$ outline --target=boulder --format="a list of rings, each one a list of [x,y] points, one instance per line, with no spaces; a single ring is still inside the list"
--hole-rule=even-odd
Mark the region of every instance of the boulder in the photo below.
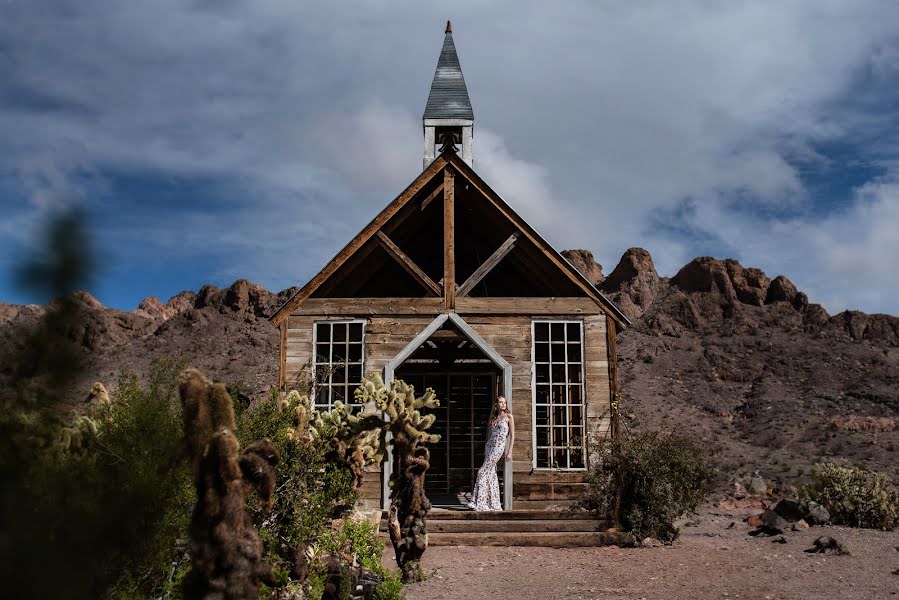
[[[579,249],[563,250],[561,254],[568,261],[595,286],[601,285],[605,279],[602,269],[602,265],[595,260],[593,254],[589,250]]]
[[[809,501],[807,507],[807,513],[802,519],[811,525],[821,525],[829,522],[831,517],[827,509],[817,502]]]
[[[808,506],[801,502],[795,500],[783,498],[776,503],[772,510],[779,515],[789,523],[794,523],[804,518],[805,515],[808,514]]]
[[[851,554],[834,538],[829,536],[821,536],[815,540],[812,547],[804,551],[807,553],[832,554],[839,555],[847,555]]]
[[[759,475],[755,475],[750,481],[749,490],[752,494],[766,494],[768,490],[768,485],[766,481],[761,477]]]
[[[630,248],[624,254],[615,268],[603,282],[601,288],[628,318],[633,321],[640,318],[652,304],[660,290],[661,279],[656,271],[650,254],[643,248]]]

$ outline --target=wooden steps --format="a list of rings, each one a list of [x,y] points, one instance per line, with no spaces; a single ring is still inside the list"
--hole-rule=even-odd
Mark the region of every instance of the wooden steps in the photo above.
[[[428,534],[429,546],[516,546],[577,547],[615,545],[631,545],[631,536],[609,528],[607,524],[589,517],[589,513],[581,512],[531,510],[485,512],[433,509],[428,517]],[[387,537],[386,514],[381,522],[381,536]]]

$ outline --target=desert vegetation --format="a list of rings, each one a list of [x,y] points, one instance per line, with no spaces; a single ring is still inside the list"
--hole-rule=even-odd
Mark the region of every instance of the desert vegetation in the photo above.
[[[595,511],[600,517],[622,526],[639,540],[650,537],[666,542],[674,541],[680,534],[673,521],[687,511],[696,509],[705,498],[713,472],[706,453],[694,442],[688,438],[661,431],[634,432],[624,429],[617,439],[603,439],[594,445],[588,487],[582,503],[585,508]]]

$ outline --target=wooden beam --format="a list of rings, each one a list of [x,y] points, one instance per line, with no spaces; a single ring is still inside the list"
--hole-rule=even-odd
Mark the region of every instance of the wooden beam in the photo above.
[[[474,170],[455,154],[447,153],[439,155],[448,157],[447,169],[452,167],[507,218],[521,230],[526,238],[530,241],[578,285],[589,296],[599,305],[607,308],[611,317],[623,328],[630,324],[627,318],[580,273],[554,249],[525,221],[510,208],[500,196],[487,185]]]
[[[610,390],[611,426],[611,437],[616,440],[620,432],[620,397],[618,387],[617,343],[616,340],[616,328],[617,324],[612,318],[607,315],[606,320],[608,363]]]
[[[443,312],[444,302],[443,297],[427,298],[309,298],[292,312],[290,316],[355,316],[382,315],[436,315]]]
[[[286,383],[287,351],[287,331],[288,323],[286,320],[281,322],[279,327],[280,331],[280,336],[279,343],[280,349],[279,372],[279,389],[284,391]]]
[[[457,297],[455,311],[460,314],[512,314],[535,315],[572,315],[603,314],[603,310],[593,299],[585,297],[466,297]]]
[[[446,310],[453,310],[455,306],[456,287],[455,276],[455,253],[454,244],[455,240],[454,203],[454,174],[448,167],[444,172],[444,272],[443,285]]]
[[[385,234],[381,231],[377,231],[376,235],[379,242],[386,251],[403,266],[406,271],[421,284],[436,296],[441,296],[441,288]]]
[[[512,250],[520,234],[515,232],[506,239],[500,247],[476,269],[462,285],[457,289],[457,298],[465,296]]]
[[[428,197],[424,199],[419,210],[424,211],[429,204],[442,192],[444,188],[444,183],[440,183],[435,189]]]
[[[321,284],[331,275],[370,238],[418,193],[447,163],[447,157],[442,153],[415,180],[380,213],[327,264],[321,271],[290,299],[276,311],[269,320],[278,326],[293,310],[310,297]]]

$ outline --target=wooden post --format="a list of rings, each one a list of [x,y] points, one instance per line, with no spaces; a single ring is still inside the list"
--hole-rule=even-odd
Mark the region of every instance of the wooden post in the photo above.
[[[445,310],[450,311],[455,310],[456,285],[455,280],[454,223],[454,176],[448,165],[444,171],[444,275],[443,282],[444,288]]]
[[[617,362],[616,324],[614,320],[607,316],[606,321],[608,361],[610,392],[610,399],[611,419],[610,434],[613,439],[617,439],[619,435],[620,419],[620,397],[618,388],[617,373],[618,373]]]
[[[287,347],[287,336],[288,320],[286,319],[280,323],[280,353],[279,376],[278,384],[280,390],[284,391],[286,383]]]

